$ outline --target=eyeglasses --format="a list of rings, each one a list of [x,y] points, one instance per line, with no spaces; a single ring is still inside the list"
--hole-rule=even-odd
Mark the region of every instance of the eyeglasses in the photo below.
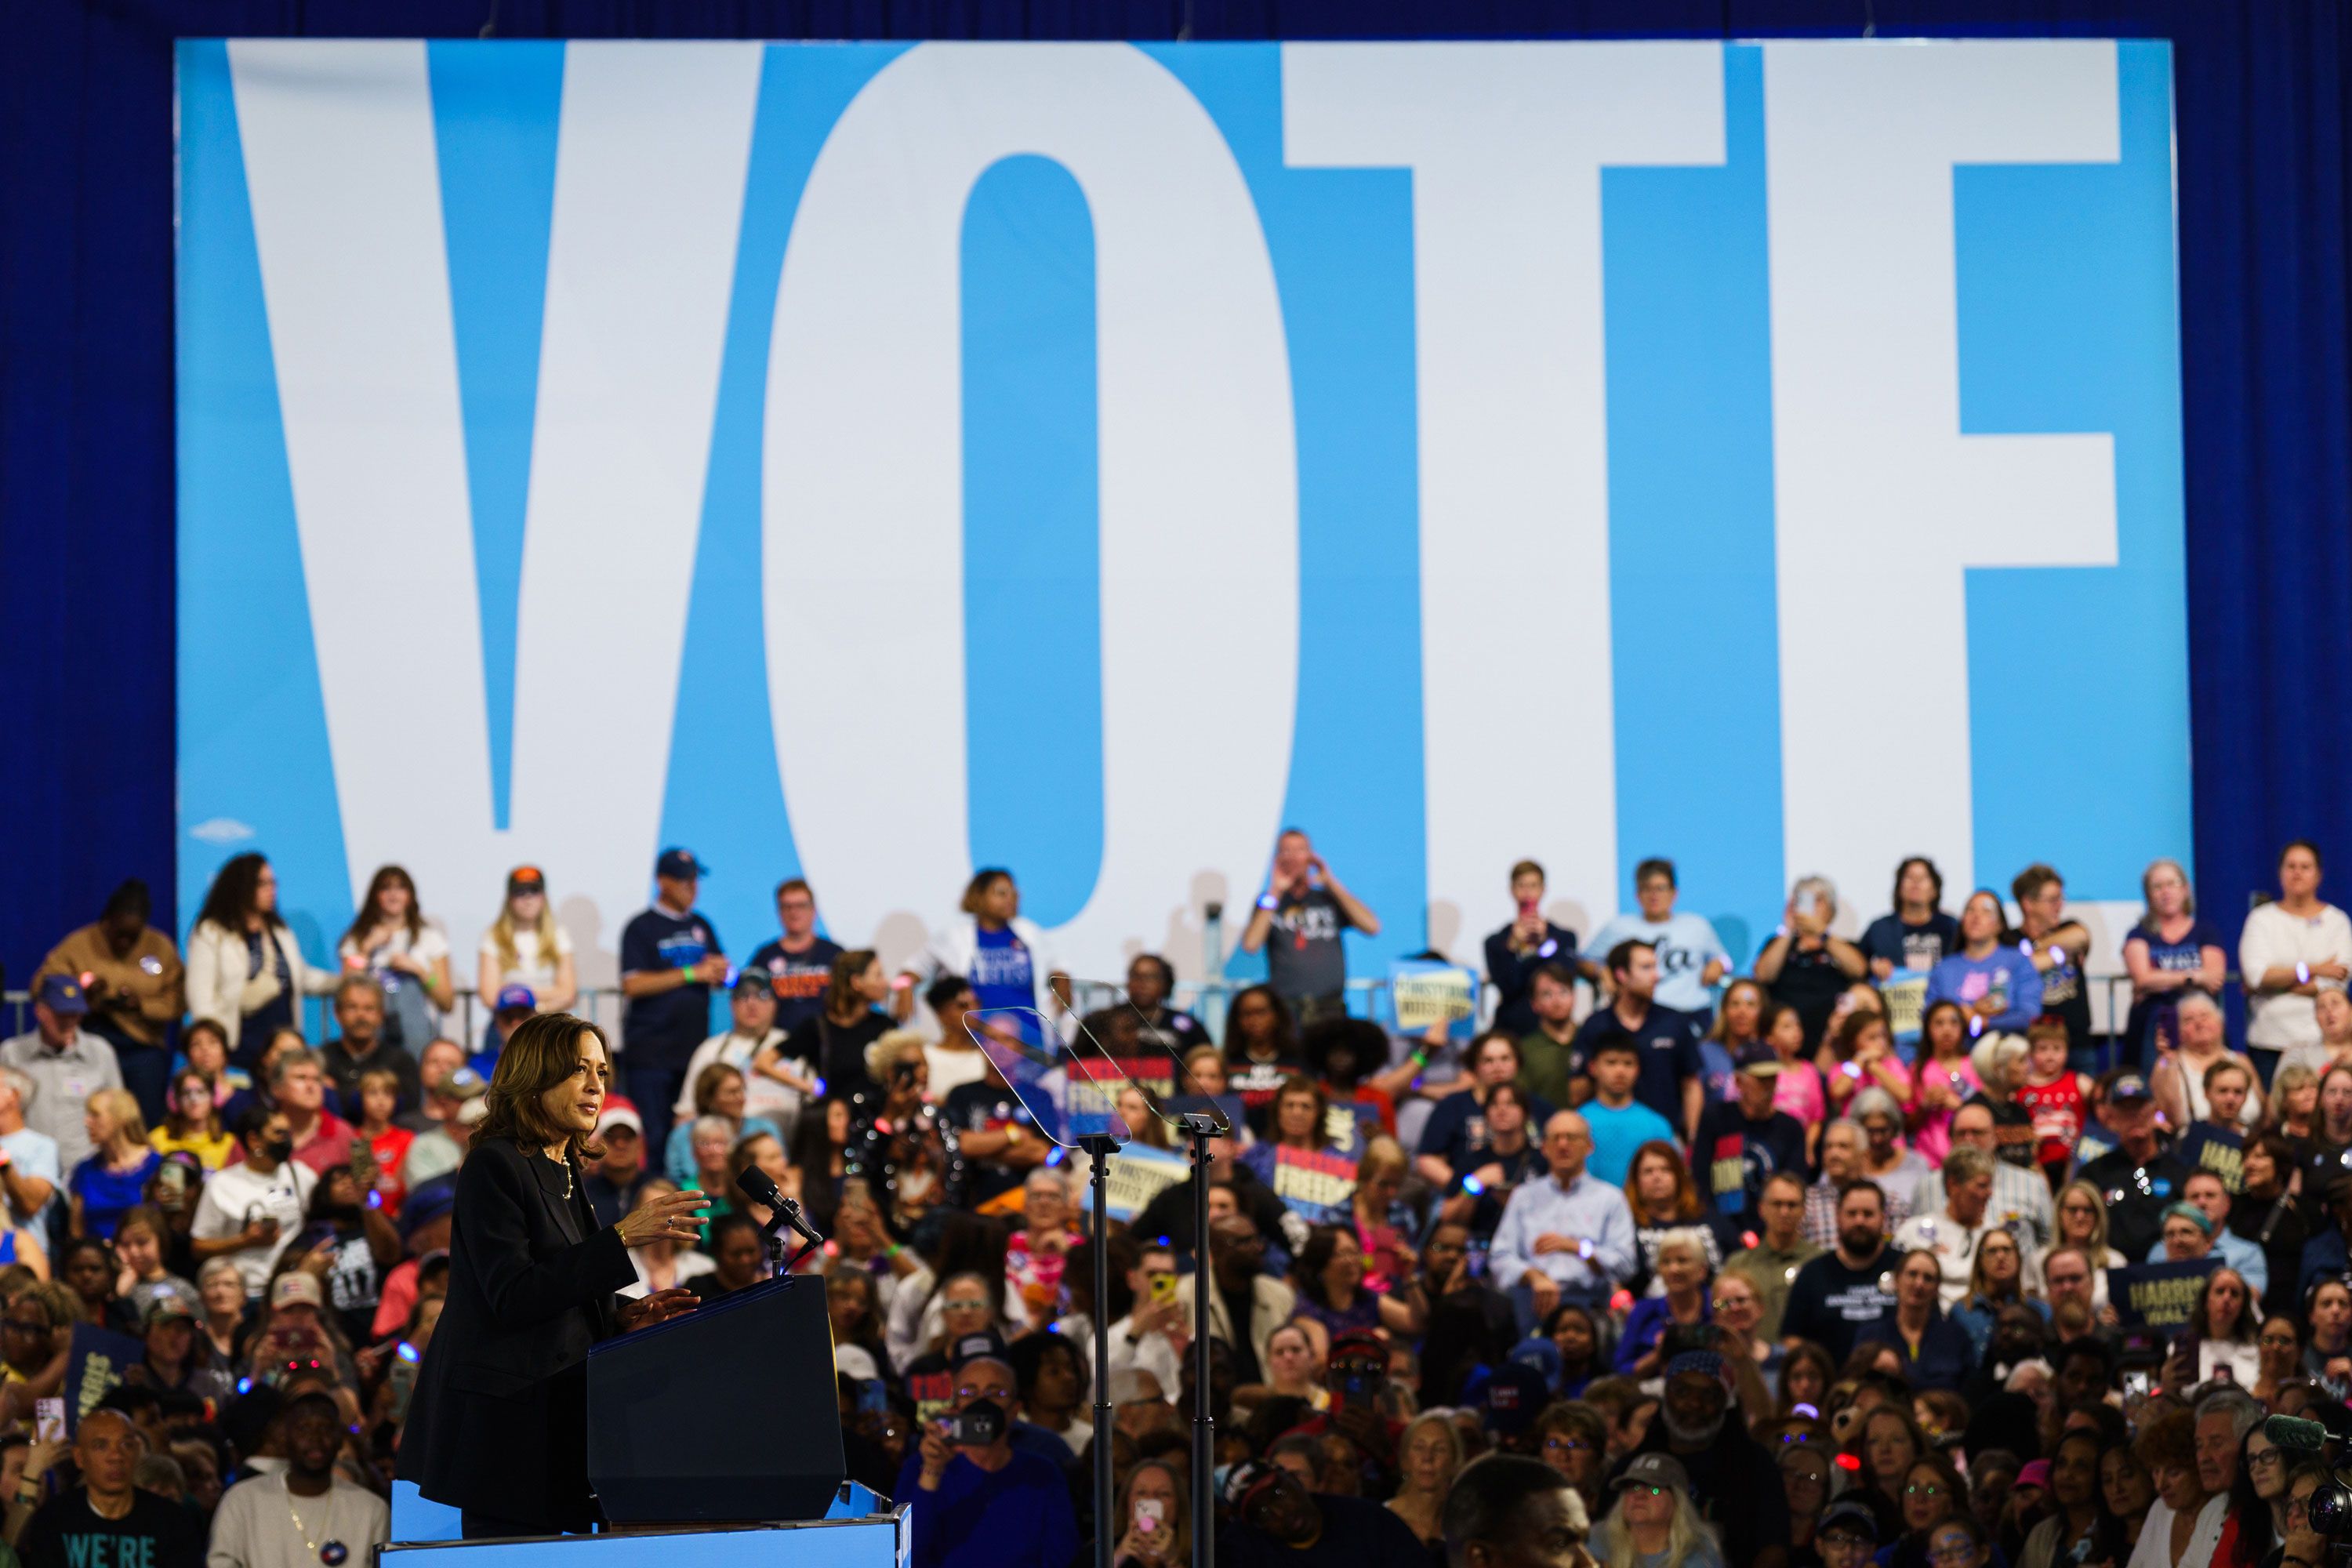
[[[1593,1446],[1582,1440],[1570,1437],[1552,1436],[1546,1439],[1542,1447],[1545,1452],[1591,1452]]]
[[[1914,1483],[1906,1488],[1906,1496],[1914,1496],[1937,1497],[1942,1495],[1942,1489],[1939,1485],[1933,1483],[1923,1484]]]
[[[1939,1548],[1931,1549],[1928,1553],[1929,1560],[1935,1563],[1961,1564],[1972,1563],[1977,1556],[1976,1549],[1972,1543],[1963,1541]]]
[[[2256,1466],[2284,1463],[2285,1450],[2276,1447],[2248,1453],[2247,1461],[2250,1466]]]
[[[24,1321],[10,1320],[0,1321],[0,1329],[26,1333],[45,1333],[49,1331],[49,1325],[46,1320],[36,1321]]]
[[[2265,1335],[2258,1337],[2258,1345],[2262,1348],[2294,1348],[2299,1342],[2294,1334],[2279,1335]]]

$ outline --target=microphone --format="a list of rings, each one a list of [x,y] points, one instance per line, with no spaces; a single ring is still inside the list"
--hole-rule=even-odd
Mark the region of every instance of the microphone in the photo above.
[[[778,1220],[788,1226],[804,1241],[813,1246],[823,1246],[824,1239],[806,1220],[796,1203],[782,1194],[772,1179],[756,1166],[747,1166],[736,1179],[736,1184],[752,1201],[769,1208]]]
[[[2271,1415],[2264,1420],[2264,1436],[2277,1447],[2296,1452],[2315,1454],[2323,1451],[2329,1436],[2328,1429],[2323,1423],[2283,1415]]]

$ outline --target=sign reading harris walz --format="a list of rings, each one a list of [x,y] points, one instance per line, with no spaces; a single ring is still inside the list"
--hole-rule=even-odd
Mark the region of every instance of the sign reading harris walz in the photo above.
[[[2109,1269],[2109,1293],[2121,1326],[2168,1330],[2183,1327],[2190,1321],[2206,1280],[2221,1263],[2218,1255],[2191,1260],[2131,1266]]]

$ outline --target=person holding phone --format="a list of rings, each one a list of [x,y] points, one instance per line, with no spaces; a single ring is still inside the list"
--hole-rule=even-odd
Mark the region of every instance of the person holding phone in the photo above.
[[[294,1161],[292,1133],[283,1111],[257,1104],[248,1107],[238,1120],[237,1135],[246,1158],[222,1170],[205,1185],[190,1231],[192,1254],[199,1266],[219,1257],[235,1263],[243,1278],[249,1300],[260,1298],[278,1258],[302,1223],[317,1177],[308,1167]]]
[[[1342,934],[1350,928],[1374,937],[1382,930],[1379,918],[1341,884],[1304,831],[1292,826],[1278,835],[1272,869],[1241,941],[1245,952],[1266,952],[1269,985],[1290,1007],[1302,1026],[1322,1016],[1344,1014],[1347,973]]]
[[[1545,965],[1559,964],[1572,973],[1577,955],[1577,933],[1549,920],[1540,909],[1547,884],[1545,868],[1536,860],[1524,859],[1512,866],[1509,880],[1515,912],[1511,923],[1486,936],[1484,945],[1487,979],[1496,997],[1494,1026],[1524,1037],[1538,1026],[1532,988],[1537,971]]]
[[[1138,1465],[1129,1475],[1118,1501],[1118,1516],[1126,1521],[1126,1530],[1113,1552],[1114,1568],[1179,1568],[1190,1563],[1192,1551],[1189,1504],[1183,1477],[1168,1462],[1155,1458]]]
[[[911,1560],[919,1568],[1066,1568],[1080,1545],[1067,1484],[1053,1461],[1013,1447],[1012,1417],[1017,1378],[1001,1342],[992,1331],[959,1336],[952,1349],[954,1389],[950,1409],[925,1425],[919,1448],[907,1456],[892,1496],[913,1503]]]

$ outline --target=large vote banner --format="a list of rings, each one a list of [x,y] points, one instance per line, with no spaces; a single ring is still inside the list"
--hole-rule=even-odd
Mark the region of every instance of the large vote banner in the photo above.
[[[1290,821],[1388,924],[1358,971],[1433,943],[1463,957],[1510,915],[1507,867],[1542,860],[1555,913],[1585,933],[1623,902],[1636,858],[1665,852],[1741,955],[1769,933],[1793,874],[1826,872],[1867,920],[1902,855],[1933,854],[1955,890],[2054,858],[2076,900],[2133,899],[2147,858],[2189,852],[2189,765],[2169,60],[2161,43],[866,45],[185,41],[178,50],[182,925],[226,856],[263,849],[304,941],[322,952],[377,864],[404,864],[468,971],[510,865],[536,863],[597,979],[667,842],[712,864],[703,905],[736,953],[771,931],[773,882],[805,873],[833,935],[901,956],[950,914],[972,867],[1005,864],[1074,971],[1108,976],[1144,946],[1198,973],[1203,906],[1223,900],[1229,942]]]

